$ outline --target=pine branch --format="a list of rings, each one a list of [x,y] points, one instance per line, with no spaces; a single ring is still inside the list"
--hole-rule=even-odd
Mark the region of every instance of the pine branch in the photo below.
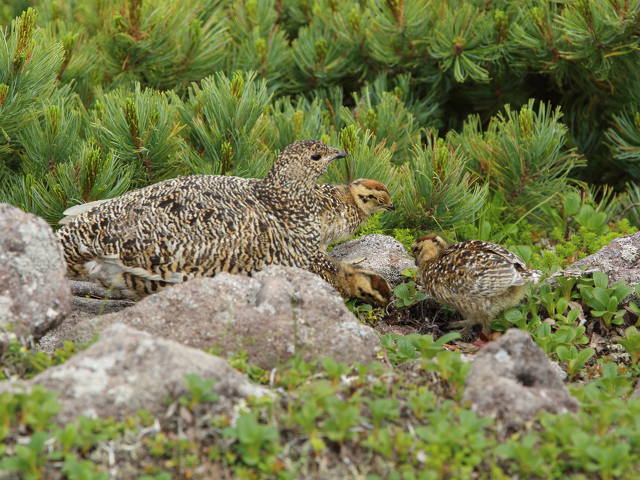
[[[76,158],[82,146],[82,141],[87,122],[86,113],[78,97],[70,92],[70,88],[66,86],[56,90],[50,98],[42,99],[42,103],[39,109],[35,111],[33,117],[17,135],[17,139],[25,153],[23,157],[21,166],[24,173],[31,173],[37,177],[53,170],[57,164],[69,161],[69,159]]]
[[[461,147],[463,152],[470,157],[470,168],[481,178],[486,177],[493,191],[502,191],[512,208],[511,215],[518,215],[530,209],[543,200],[567,188],[569,182],[568,177],[573,168],[584,164],[584,159],[571,148],[567,147],[567,127],[560,122],[561,115],[560,110],[541,103],[536,110],[532,100],[518,111],[513,111],[508,105],[503,113],[493,118],[483,133],[478,116],[471,117],[461,133],[450,132],[448,138],[453,144]]]
[[[397,225],[425,230],[444,230],[462,222],[471,223],[485,203],[487,196],[487,185],[481,185],[467,170],[468,159],[460,149],[450,145],[443,139],[435,137],[433,133],[427,135],[427,144],[423,146],[419,144],[414,145],[409,162],[401,167],[397,177],[399,194],[397,200],[398,212]]]
[[[180,112],[187,127],[185,134],[193,149],[197,154],[190,155],[186,167],[193,173],[228,174],[255,176],[262,176],[270,166],[266,160],[269,153],[264,151],[258,141],[259,135],[252,130],[261,128],[259,122],[268,107],[271,98],[264,80],[257,80],[254,72],[243,73],[237,72],[230,78],[223,74],[218,74],[204,80],[200,86],[195,84],[190,88],[188,101],[181,107]]]
[[[56,83],[56,77],[63,59],[63,51],[60,43],[46,42],[42,31],[35,27],[36,12],[30,8],[17,19],[12,22],[10,30],[0,34],[0,106],[0,164],[2,168],[16,171],[19,161],[15,155],[19,150],[17,136],[31,119],[42,98],[50,97]]]
[[[337,138],[327,138],[327,142],[341,147],[349,154],[346,158],[332,163],[322,180],[331,183],[348,183],[359,178],[373,178],[387,185],[393,197],[398,186],[395,182],[396,169],[391,161],[392,153],[390,149],[385,146],[385,142],[378,140],[371,131],[362,129],[352,124],[344,128],[337,134]]]
[[[92,113],[93,120],[91,132],[101,146],[114,152],[123,162],[131,163],[135,170],[134,177],[136,185],[143,185],[166,178],[174,177],[183,168],[184,158],[187,147],[181,135],[182,125],[179,121],[178,112],[181,102],[175,95],[169,95],[149,89],[143,89],[137,84],[133,92],[120,89],[102,95],[96,102],[96,107]]]
[[[224,47],[228,41],[222,10],[212,10],[198,0],[186,0],[179,2],[128,0],[126,9],[121,12],[116,4],[105,16],[112,19],[99,34],[97,38],[106,73],[119,85],[137,81],[147,86],[161,89],[175,88],[183,92],[192,81],[199,81],[223,63]]]
[[[636,106],[626,109],[618,114],[613,114],[613,126],[606,131],[605,136],[610,143],[614,159],[631,175],[636,179],[640,179],[640,112]]]
[[[73,205],[121,195],[131,188],[132,168],[119,160],[111,153],[105,154],[101,149],[90,143],[83,146],[83,151],[75,160],[57,164],[53,170],[42,176],[36,176],[30,173],[10,179],[0,194],[0,199],[43,217],[55,226],[62,216],[65,209]]]

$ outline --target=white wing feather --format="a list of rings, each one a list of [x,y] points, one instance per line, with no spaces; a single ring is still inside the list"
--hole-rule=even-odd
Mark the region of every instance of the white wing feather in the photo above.
[[[77,205],[71,207],[65,210],[63,213],[65,216],[57,223],[62,224],[66,224],[72,221],[76,217],[111,199],[102,199],[95,201]]]

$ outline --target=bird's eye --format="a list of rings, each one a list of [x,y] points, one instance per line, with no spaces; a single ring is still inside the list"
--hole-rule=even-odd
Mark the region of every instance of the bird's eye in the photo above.
[[[321,157],[321,155],[319,154],[315,154],[311,156],[311,159],[316,161],[320,159]]]

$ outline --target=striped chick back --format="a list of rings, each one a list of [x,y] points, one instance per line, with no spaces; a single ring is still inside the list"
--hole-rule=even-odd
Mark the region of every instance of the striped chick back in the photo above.
[[[541,275],[539,271],[529,269],[521,258],[515,254],[494,243],[479,241],[467,241],[448,246],[438,237],[431,235],[418,240],[414,246],[421,280],[427,294],[439,302],[454,307],[460,311],[470,324],[482,323],[486,331],[488,323],[500,312],[515,305],[521,300],[525,293],[524,286],[530,282],[536,283]]]

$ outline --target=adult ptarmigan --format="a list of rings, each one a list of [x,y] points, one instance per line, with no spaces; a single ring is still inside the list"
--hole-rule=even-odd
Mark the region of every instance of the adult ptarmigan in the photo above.
[[[316,182],[331,161],[346,156],[345,152],[316,141],[307,140],[293,143],[284,149],[265,178],[252,182],[237,177],[202,175],[179,177],[126,193],[119,197],[101,202],[74,217],[57,232],[63,246],[69,272],[73,275],[94,279],[128,297],[137,298],[155,292],[168,285],[197,277],[212,276],[221,271],[250,274],[272,264],[301,267],[318,273],[348,296],[345,285],[365,282],[370,285],[374,296],[380,291],[371,282],[378,284],[378,279],[369,272],[364,272],[358,282],[344,282],[349,270],[319,250],[320,225],[318,200],[312,193]]]

